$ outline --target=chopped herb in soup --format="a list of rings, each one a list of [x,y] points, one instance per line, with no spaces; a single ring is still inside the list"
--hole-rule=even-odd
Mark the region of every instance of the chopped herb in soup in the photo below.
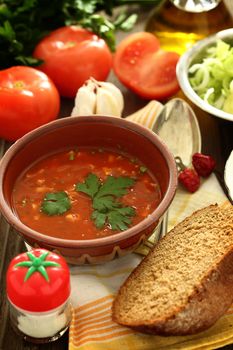
[[[92,239],[111,235],[124,230],[140,222],[146,217],[157,207],[161,200],[161,193],[157,180],[150,173],[149,169],[138,160],[127,154],[100,148],[82,148],[75,150],[63,151],[40,160],[27,169],[17,180],[13,193],[13,203],[16,213],[24,224],[39,232],[50,236],[69,239]]]

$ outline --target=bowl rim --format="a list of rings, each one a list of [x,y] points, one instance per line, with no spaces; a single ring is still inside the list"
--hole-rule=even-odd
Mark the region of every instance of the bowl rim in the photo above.
[[[111,116],[105,116],[96,115],[94,116],[76,116],[62,118],[48,123],[28,133],[15,142],[5,153],[1,160],[0,167],[0,211],[9,223],[25,240],[24,236],[58,247],[75,248],[91,248],[104,245],[112,245],[128,238],[147,228],[162,217],[172,200],[175,194],[177,186],[177,172],[175,160],[165,143],[153,132],[147,128],[137,123],[120,118]],[[56,129],[75,124],[78,122],[97,123],[113,124],[125,129],[129,129],[143,136],[155,145],[164,157],[167,165],[170,176],[168,186],[163,198],[159,205],[150,215],[134,226],[124,231],[104,237],[87,240],[70,240],[63,238],[58,238],[41,233],[25,225],[21,221],[13,211],[6,201],[3,189],[4,175],[7,169],[8,165],[12,160],[17,152],[21,150],[25,145],[45,134]]]
[[[202,99],[193,89],[189,81],[187,72],[189,67],[191,63],[195,58],[198,54],[200,52],[208,45],[214,44],[219,38],[223,40],[227,38],[232,37],[233,41],[233,28],[229,28],[218,32],[203,39],[194,44],[194,45],[181,56],[177,64],[176,71],[177,78],[180,86],[184,94],[195,104],[203,110],[214,116],[230,121],[233,121],[233,114],[223,111],[209,104]]]

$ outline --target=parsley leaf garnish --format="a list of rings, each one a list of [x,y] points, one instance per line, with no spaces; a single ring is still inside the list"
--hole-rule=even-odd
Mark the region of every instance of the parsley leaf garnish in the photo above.
[[[41,211],[46,214],[50,216],[56,215],[60,215],[64,213],[70,209],[71,205],[70,200],[66,192],[62,191],[59,192],[47,193],[43,199],[41,206]]]
[[[123,231],[123,230],[127,229],[131,222],[131,221],[130,217],[135,216],[135,209],[132,207],[127,206],[125,207],[117,207],[110,209],[105,213],[103,213],[97,210],[94,210],[91,217],[95,222],[96,227],[98,228],[102,228],[106,223],[107,222],[111,225],[111,229],[113,230],[117,230],[118,229]]]
[[[98,192],[97,197],[98,198],[108,195],[111,195],[116,197],[120,197],[127,193],[127,189],[132,186],[135,182],[135,180],[131,178],[127,177],[119,177],[117,178],[112,176],[108,176],[106,180],[101,186]]]
[[[140,169],[139,169],[141,173],[143,173],[147,172],[148,168],[144,166],[140,166]]]
[[[95,195],[98,191],[101,184],[97,176],[96,175],[91,173],[91,174],[88,175],[84,183],[77,183],[75,187],[76,191],[80,191],[85,193],[91,197],[92,198],[94,198]]]
[[[119,200],[119,198],[126,194],[129,188],[135,183],[134,179],[127,177],[118,177],[108,176],[104,182],[101,182],[95,174],[89,174],[86,178],[84,183],[78,183],[75,188],[76,190],[84,193],[90,196],[92,200],[93,214],[92,212],[91,219],[94,221],[97,228],[103,228],[106,223],[110,225],[112,230],[123,230],[127,229],[131,222],[131,217],[135,215],[135,208],[128,206],[124,206]]]

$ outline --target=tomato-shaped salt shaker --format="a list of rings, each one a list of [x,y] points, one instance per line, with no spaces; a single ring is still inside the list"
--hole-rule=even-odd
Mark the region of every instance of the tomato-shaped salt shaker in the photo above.
[[[16,332],[23,336],[24,339],[32,342],[39,343],[50,342],[57,339],[64,334],[68,327],[71,319],[71,307],[69,302],[70,290],[70,276],[69,269],[65,261],[61,256],[43,249],[35,249],[17,256],[10,263],[7,273],[7,295],[10,305],[10,316],[12,325]]]

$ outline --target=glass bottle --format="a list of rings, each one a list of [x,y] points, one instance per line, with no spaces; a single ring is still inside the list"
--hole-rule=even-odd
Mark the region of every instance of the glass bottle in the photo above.
[[[195,13],[196,11],[196,13],[208,11],[213,9],[219,4],[221,0],[170,0],[176,7],[182,10]]]
[[[146,26],[146,30],[155,34],[160,41],[161,45],[165,50],[174,51],[181,54],[188,50],[196,41],[200,40],[209,35],[224,29],[233,27],[233,20],[226,6],[223,1],[216,3],[216,7],[207,11],[197,12],[188,12],[187,9],[188,9],[187,5],[191,1],[183,0],[169,0],[163,1],[157,6],[149,19]],[[180,8],[182,3],[186,10]]]
[[[11,324],[16,333],[21,336],[25,340],[34,343],[46,343],[57,340],[59,338],[65,333],[69,326],[71,318],[71,305],[68,301],[62,305],[57,308],[50,311],[44,312],[31,312],[21,309],[17,307],[9,301],[10,307],[10,318]]]

